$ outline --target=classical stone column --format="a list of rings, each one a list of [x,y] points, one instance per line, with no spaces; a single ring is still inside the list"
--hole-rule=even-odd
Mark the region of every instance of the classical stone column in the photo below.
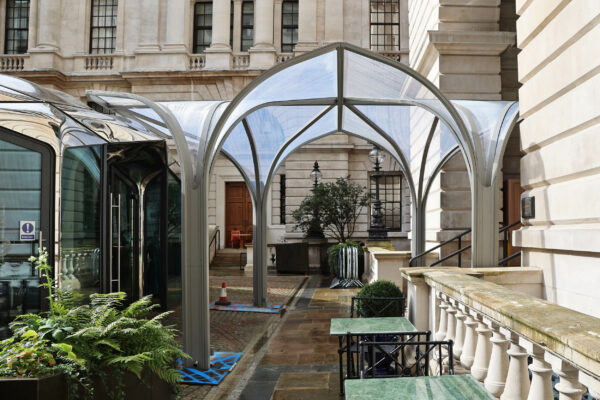
[[[529,377],[527,365],[527,353],[525,349],[519,345],[519,339],[517,335],[513,333],[510,333],[510,348],[507,353],[510,357],[509,365],[504,392],[500,398],[502,400],[521,400],[527,398],[529,390]]]
[[[255,69],[266,69],[272,67],[275,63],[276,52],[274,46],[274,35],[273,31],[274,21],[274,4],[273,0],[255,0],[254,25],[254,46],[249,50],[250,56],[250,68]]]
[[[457,365],[460,361],[460,359],[463,349],[464,342],[465,336],[465,320],[467,317],[465,313],[458,307],[456,317],[455,315],[456,321],[456,330],[453,349],[453,353]]]
[[[529,367],[529,369],[532,373],[531,384],[527,400],[552,400],[553,396],[552,381],[551,382],[552,370],[551,365],[544,360],[544,350],[536,344],[529,343],[528,353],[533,357],[533,362]]]
[[[301,54],[313,50],[318,46],[317,37],[317,27],[316,23],[317,7],[317,0],[303,0],[299,2],[298,29],[298,42],[296,45],[294,50],[296,54]]]
[[[242,0],[235,0],[233,4],[234,9],[233,12],[233,38],[229,41],[233,45],[232,47],[233,53],[237,53],[241,52],[241,45],[242,23]]]
[[[37,22],[38,24],[37,46],[39,49],[54,50],[58,50],[58,42],[61,17],[61,0],[39,0],[38,5],[37,14],[44,17],[42,18],[38,18]]]
[[[230,46],[230,17],[231,5],[230,1],[220,0],[213,0],[212,31],[212,39],[211,46],[205,50],[205,54],[206,60],[205,69],[220,70],[230,70],[232,61],[231,56],[232,50]]]
[[[490,340],[492,347],[488,371],[484,384],[485,387],[493,396],[498,397],[503,393],[507,375],[509,361],[507,353],[509,342],[500,332],[500,327],[494,322],[490,322],[489,326],[491,327],[492,333],[492,337]]]
[[[477,341],[476,338],[476,327],[478,324],[473,317],[473,316],[467,313],[465,323],[465,336],[464,343],[462,349],[462,353],[460,359],[460,364],[468,370],[470,370],[473,364]]]
[[[161,66],[173,70],[186,70],[188,63],[188,54],[186,31],[184,22],[189,14],[190,2],[186,0],[169,0],[169,4],[166,10],[167,17],[166,20],[166,26],[165,43],[161,53],[163,55]]]
[[[483,382],[487,375],[489,362],[491,353],[491,347],[490,338],[492,334],[490,329],[484,324],[482,320],[479,320],[477,330],[476,328],[477,336],[477,344],[473,364],[471,368],[471,373],[473,377],[481,382]]]
[[[343,13],[344,7],[343,0],[325,0],[325,35],[324,39],[326,43],[339,42],[344,41],[344,32],[343,28],[344,24]]]
[[[156,69],[160,51],[158,34],[159,18],[159,0],[146,0],[140,3],[140,11],[139,40],[138,45],[135,51],[135,65],[136,69],[141,70]]]

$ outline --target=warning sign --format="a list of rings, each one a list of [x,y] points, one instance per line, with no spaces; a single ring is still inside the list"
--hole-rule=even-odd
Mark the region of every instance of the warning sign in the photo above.
[[[35,240],[35,221],[20,221],[20,229],[19,240],[22,241],[31,241]]]

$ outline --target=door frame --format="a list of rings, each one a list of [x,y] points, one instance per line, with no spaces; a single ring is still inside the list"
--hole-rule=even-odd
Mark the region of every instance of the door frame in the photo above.
[[[40,225],[38,228],[38,242],[39,244],[39,232],[46,228],[45,239],[42,235],[42,247],[46,242],[46,246],[48,253],[48,264],[53,266],[52,271],[53,278],[56,278],[57,265],[55,263],[55,220],[56,210],[55,206],[56,190],[55,182],[56,160],[56,154],[53,148],[48,144],[28,136],[24,134],[20,134],[0,126],[0,133],[2,133],[2,140],[41,154],[42,159],[41,172],[41,191],[40,214]],[[46,288],[40,288],[40,310],[45,311],[50,307],[47,300],[48,292]]]
[[[241,180],[237,180],[231,181],[228,180],[223,183],[223,201],[221,204],[223,204],[223,226],[222,230],[224,234],[224,240],[222,243],[222,247],[225,248],[227,243],[228,239],[226,235],[227,229],[227,184],[239,184],[243,186],[247,191],[250,202],[250,207],[251,217],[249,220],[249,226],[254,234],[254,204],[252,194],[245,181]],[[217,204],[220,204],[220,203],[217,198]]]

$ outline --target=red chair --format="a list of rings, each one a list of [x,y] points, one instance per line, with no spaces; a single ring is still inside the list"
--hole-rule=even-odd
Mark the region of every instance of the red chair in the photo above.
[[[232,230],[231,233],[231,239],[232,247],[235,248],[239,248],[240,244],[241,236],[241,232],[238,230]]]

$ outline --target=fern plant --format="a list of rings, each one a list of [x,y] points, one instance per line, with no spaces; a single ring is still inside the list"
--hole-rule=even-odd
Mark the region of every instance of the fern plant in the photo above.
[[[47,255],[44,248],[39,257],[32,260],[45,276],[45,281],[42,285],[48,289],[50,307],[47,315],[25,314],[16,318],[9,326],[14,334],[13,338],[4,341],[0,358],[12,366],[23,351],[21,348],[33,347],[46,350],[41,359],[41,369],[28,371],[28,376],[44,376],[51,372],[64,372],[70,385],[72,398],[83,393],[83,397],[93,397],[93,387],[89,382],[102,382],[108,395],[113,398],[125,398],[123,376],[129,371],[142,380],[142,372],[147,369],[172,386],[175,392],[182,377],[176,368],[177,359],[190,358],[180,348],[175,339],[177,332],[173,327],[163,325],[162,320],[171,313],[165,312],[150,318],[150,314],[158,305],[151,304],[151,296],[144,297],[125,307],[126,293],[91,294],[89,304],[82,304],[74,293],[56,289],[50,274],[51,268],[47,263]],[[11,374],[8,369],[0,369],[0,376]],[[108,370],[113,381],[108,383]],[[31,361],[35,365],[39,357]]]

